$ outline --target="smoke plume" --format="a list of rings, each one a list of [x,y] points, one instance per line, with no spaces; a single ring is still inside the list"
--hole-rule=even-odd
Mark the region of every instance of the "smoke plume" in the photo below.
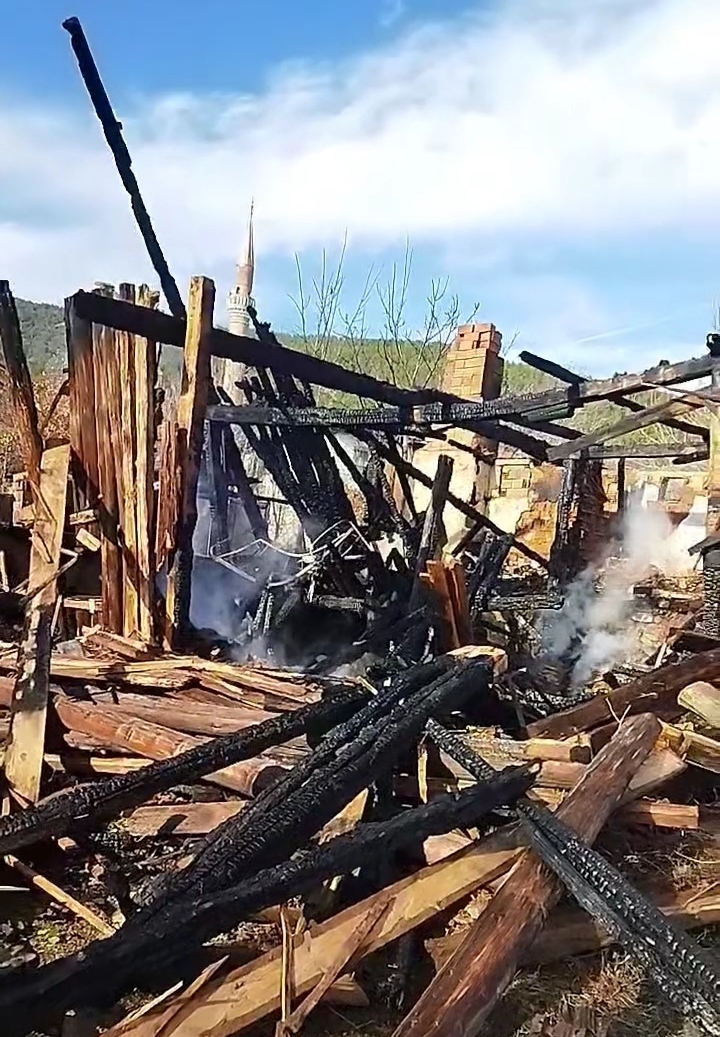
[[[562,608],[545,616],[541,626],[542,650],[551,656],[572,663],[572,685],[577,688],[631,656],[638,643],[638,626],[631,621],[633,609],[633,586],[656,570],[670,576],[691,568],[688,554],[671,536],[673,528],[666,512],[635,504],[626,512],[618,539],[610,545],[605,557],[586,568],[568,588]]]

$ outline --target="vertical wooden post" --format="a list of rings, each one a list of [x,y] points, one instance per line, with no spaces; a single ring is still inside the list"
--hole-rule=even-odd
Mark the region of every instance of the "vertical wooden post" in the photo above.
[[[622,517],[626,509],[625,505],[626,485],[626,458],[619,458],[617,465],[617,513],[618,517]]]
[[[154,563],[154,536],[153,532],[154,496],[155,406],[154,390],[157,376],[155,343],[139,336],[134,336],[133,365],[135,402],[136,466],[137,588],[138,593],[139,621],[138,633],[143,640],[152,641],[154,633],[153,615],[155,570]],[[151,291],[147,285],[141,285],[138,290],[137,303],[155,309],[159,301],[158,293]]]
[[[708,535],[716,533],[720,528],[720,417],[718,410],[720,403],[716,402],[708,406],[710,440],[707,485],[707,499],[706,531]],[[720,551],[715,545],[703,555],[704,606],[702,620],[702,625],[705,632],[713,636],[720,636]],[[720,341],[718,336],[712,335],[707,339],[712,358],[711,384],[713,392],[720,397]]]
[[[214,281],[204,277],[193,277],[190,283],[181,390],[177,408],[177,456],[180,473],[180,485],[178,489],[179,511],[175,541],[176,549],[167,581],[165,612],[165,642],[169,648],[179,647],[189,625],[192,557],[192,540],[197,518],[197,486],[203,442],[203,430],[210,378],[211,338],[215,292]]]
[[[118,468],[120,515],[121,527],[120,536],[123,559],[123,634],[127,637],[135,637],[139,631],[139,610],[137,553],[138,547],[137,514],[135,402],[135,376],[133,355],[133,336],[128,332],[115,331],[115,342],[119,375],[118,393],[120,406],[120,425],[119,429],[120,453]],[[121,300],[135,304],[135,286],[123,282],[119,287],[118,295]]]
[[[90,322],[80,319],[75,311],[74,301],[71,297],[65,300],[65,323],[68,360],[70,439],[73,479],[79,498],[77,504],[82,509],[96,507],[99,489],[99,472],[96,415],[95,369],[93,354],[93,331]]]
[[[41,457],[39,491],[46,507],[37,507],[32,534],[29,577],[29,594],[36,590],[28,607],[24,635],[18,654],[17,675],[12,695],[9,741],[5,756],[5,775],[12,788],[26,800],[36,802],[39,796],[44,747],[50,672],[51,638],[57,591],[57,576],[65,524],[70,447],[63,445],[46,450]]]
[[[109,632],[123,634],[123,568],[119,538],[120,520],[116,463],[119,451],[118,437],[120,420],[119,391],[119,374],[115,353],[115,338],[112,330],[98,325],[93,325],[93,354],[95,385],[95,414],[99,480],[99,517],[102,534],[101,555],[103,618]],[[100,289],[104,294],[113,295],[112,286],[104,286]]]
[[[431,497],[426,510],[423,528],[415,566],[415,580],[411,594],[410,605],[411,610],[419,605],[422,584],[420,578],[425,569],[428,560],[434,557],[441,525],[444,507],[447,497],[454,464],[453,459],[447,455],[440,454],[432,487]]]

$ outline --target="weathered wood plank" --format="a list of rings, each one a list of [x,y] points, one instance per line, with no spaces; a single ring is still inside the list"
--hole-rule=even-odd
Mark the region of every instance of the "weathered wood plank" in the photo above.
[[[313,988],[336,959],[339,951],[379,902],[389,899],[390,908],[356,954],[360,958],[386,945],[504,873],[519,852],[512,839],[494,838],[400,881],[294,939],[292,983],[295,995],[300,996]],[[279,948],[232,972],[221,980],[203,989],[178,1017],[178,1034],[201,1034],[205,1037],[227,1037],[237,1034],[280,1007],[281,956]],[[123,1037],[154,1037],[163,1020],[163,1014],[155,1014],[123,1032]]]
[[[70,452],[69,446],[63,445],[46,450],[41,457],[39,493],[46,506],[38,509],[32,533],[29,578],[29,591],[39,588],[28,605],[25,634],[18,655],[17,675],[13,690],[9,740],[5,760],[5,775],[12,788],[28,801],[35,802],[39,796],[44,747],[49,688],[52,626],[57,595],[57,579],[65,522]]]
[[[93,332],[90,323],[79,318],[71,298],[65,300],[65,323],[68,360],[70,437],[73,477],[79,496],[78,505],[85,509],[94,509],[97,503],[99,484],[99,470],[96,413],[95,367],[93,355]]]
[[[115,332],[115,348],[119,371],[120,423],[119,436],[121,447],[118,470],[121,525],[121,544],[123,559],[123,634],[127,637],[137,636],[139,632],[139,607],[137,554],[138,546],[135,405],[135,382],[133,357],[134,339],[128,332]],[[119,298],[129,302],[135,302],[135,286],[123,282],[119,287]]]
[[[135,398],[136,465],[137,492],[136,497],[138,604],[138,634],[143,641],[151,642],[154,638],[155,565],[154,552],[154,465],[155,443],[155,388],[157,375],[156,344],[140,336],[134,336],[132,358]],[[145,285],[140,285],[137,298],[140,305],[155,309],[159,296]]]
[[[119,539],[120,519],[116,462],[118,458],[113,440],[113,423],[117,431],[119,418],[111,401],[117,393],[119,376],[116,365],[114,335],[113,330],[95,325],[93,329],[93,354],[95,393],[96,442],[98,451],[99,499],[98,505],[100,526],[102,535],[101,556],[103,611],[104,623],[111,632],[123,634],[123,564]],[[112,293],[112,288],[106,285],[101,291]]]
[[[175,554],[167,580],[165,611],[165,643],[170,648],[177,648],[189,625],[191,567],[192,563],[192,539],[197,519],[196,495],[203,441],[203,425],[210,379],[210,337],[212,328],[215,287],[211,279],[193,276],[190,286],[181,391],[177,408],[177,454],[181,475],[179,491],[180,509],[176,537]]]

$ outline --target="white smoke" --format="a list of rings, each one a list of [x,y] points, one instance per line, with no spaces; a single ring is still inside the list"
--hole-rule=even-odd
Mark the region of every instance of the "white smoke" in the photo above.
[[[673,575],[691,568],[687,551],[672,537],[673,527],[667,514],[659,509],[645,508],[637,502],[626,511],[618,540],[610,545],[605,557],[587,567],[568,588],[563,606],[560,610],[545,616],[541,631],[542,650],[555,658],[576,657],[572,673],[572,686],[581,687],[594,677],[630,657],[637,646],[639,629],[632,621],[634,585],[657,570],[666,575]]]

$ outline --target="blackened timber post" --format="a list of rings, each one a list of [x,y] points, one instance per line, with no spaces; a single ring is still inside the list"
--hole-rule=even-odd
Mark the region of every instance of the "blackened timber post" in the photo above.
[[[720,416],[717,409],[719,404],[713,403],[708,407],[710,432],[707,495],[706,534],[711,535],[720,531]],[[703,554],[704,605],[702,625],[706,633],[716,636],[720,636],[720,550],[715,546]],[[710,334],[707,340],[707,346],[712,359],[711,384],[714,393],[720,392],[720,334]]]

